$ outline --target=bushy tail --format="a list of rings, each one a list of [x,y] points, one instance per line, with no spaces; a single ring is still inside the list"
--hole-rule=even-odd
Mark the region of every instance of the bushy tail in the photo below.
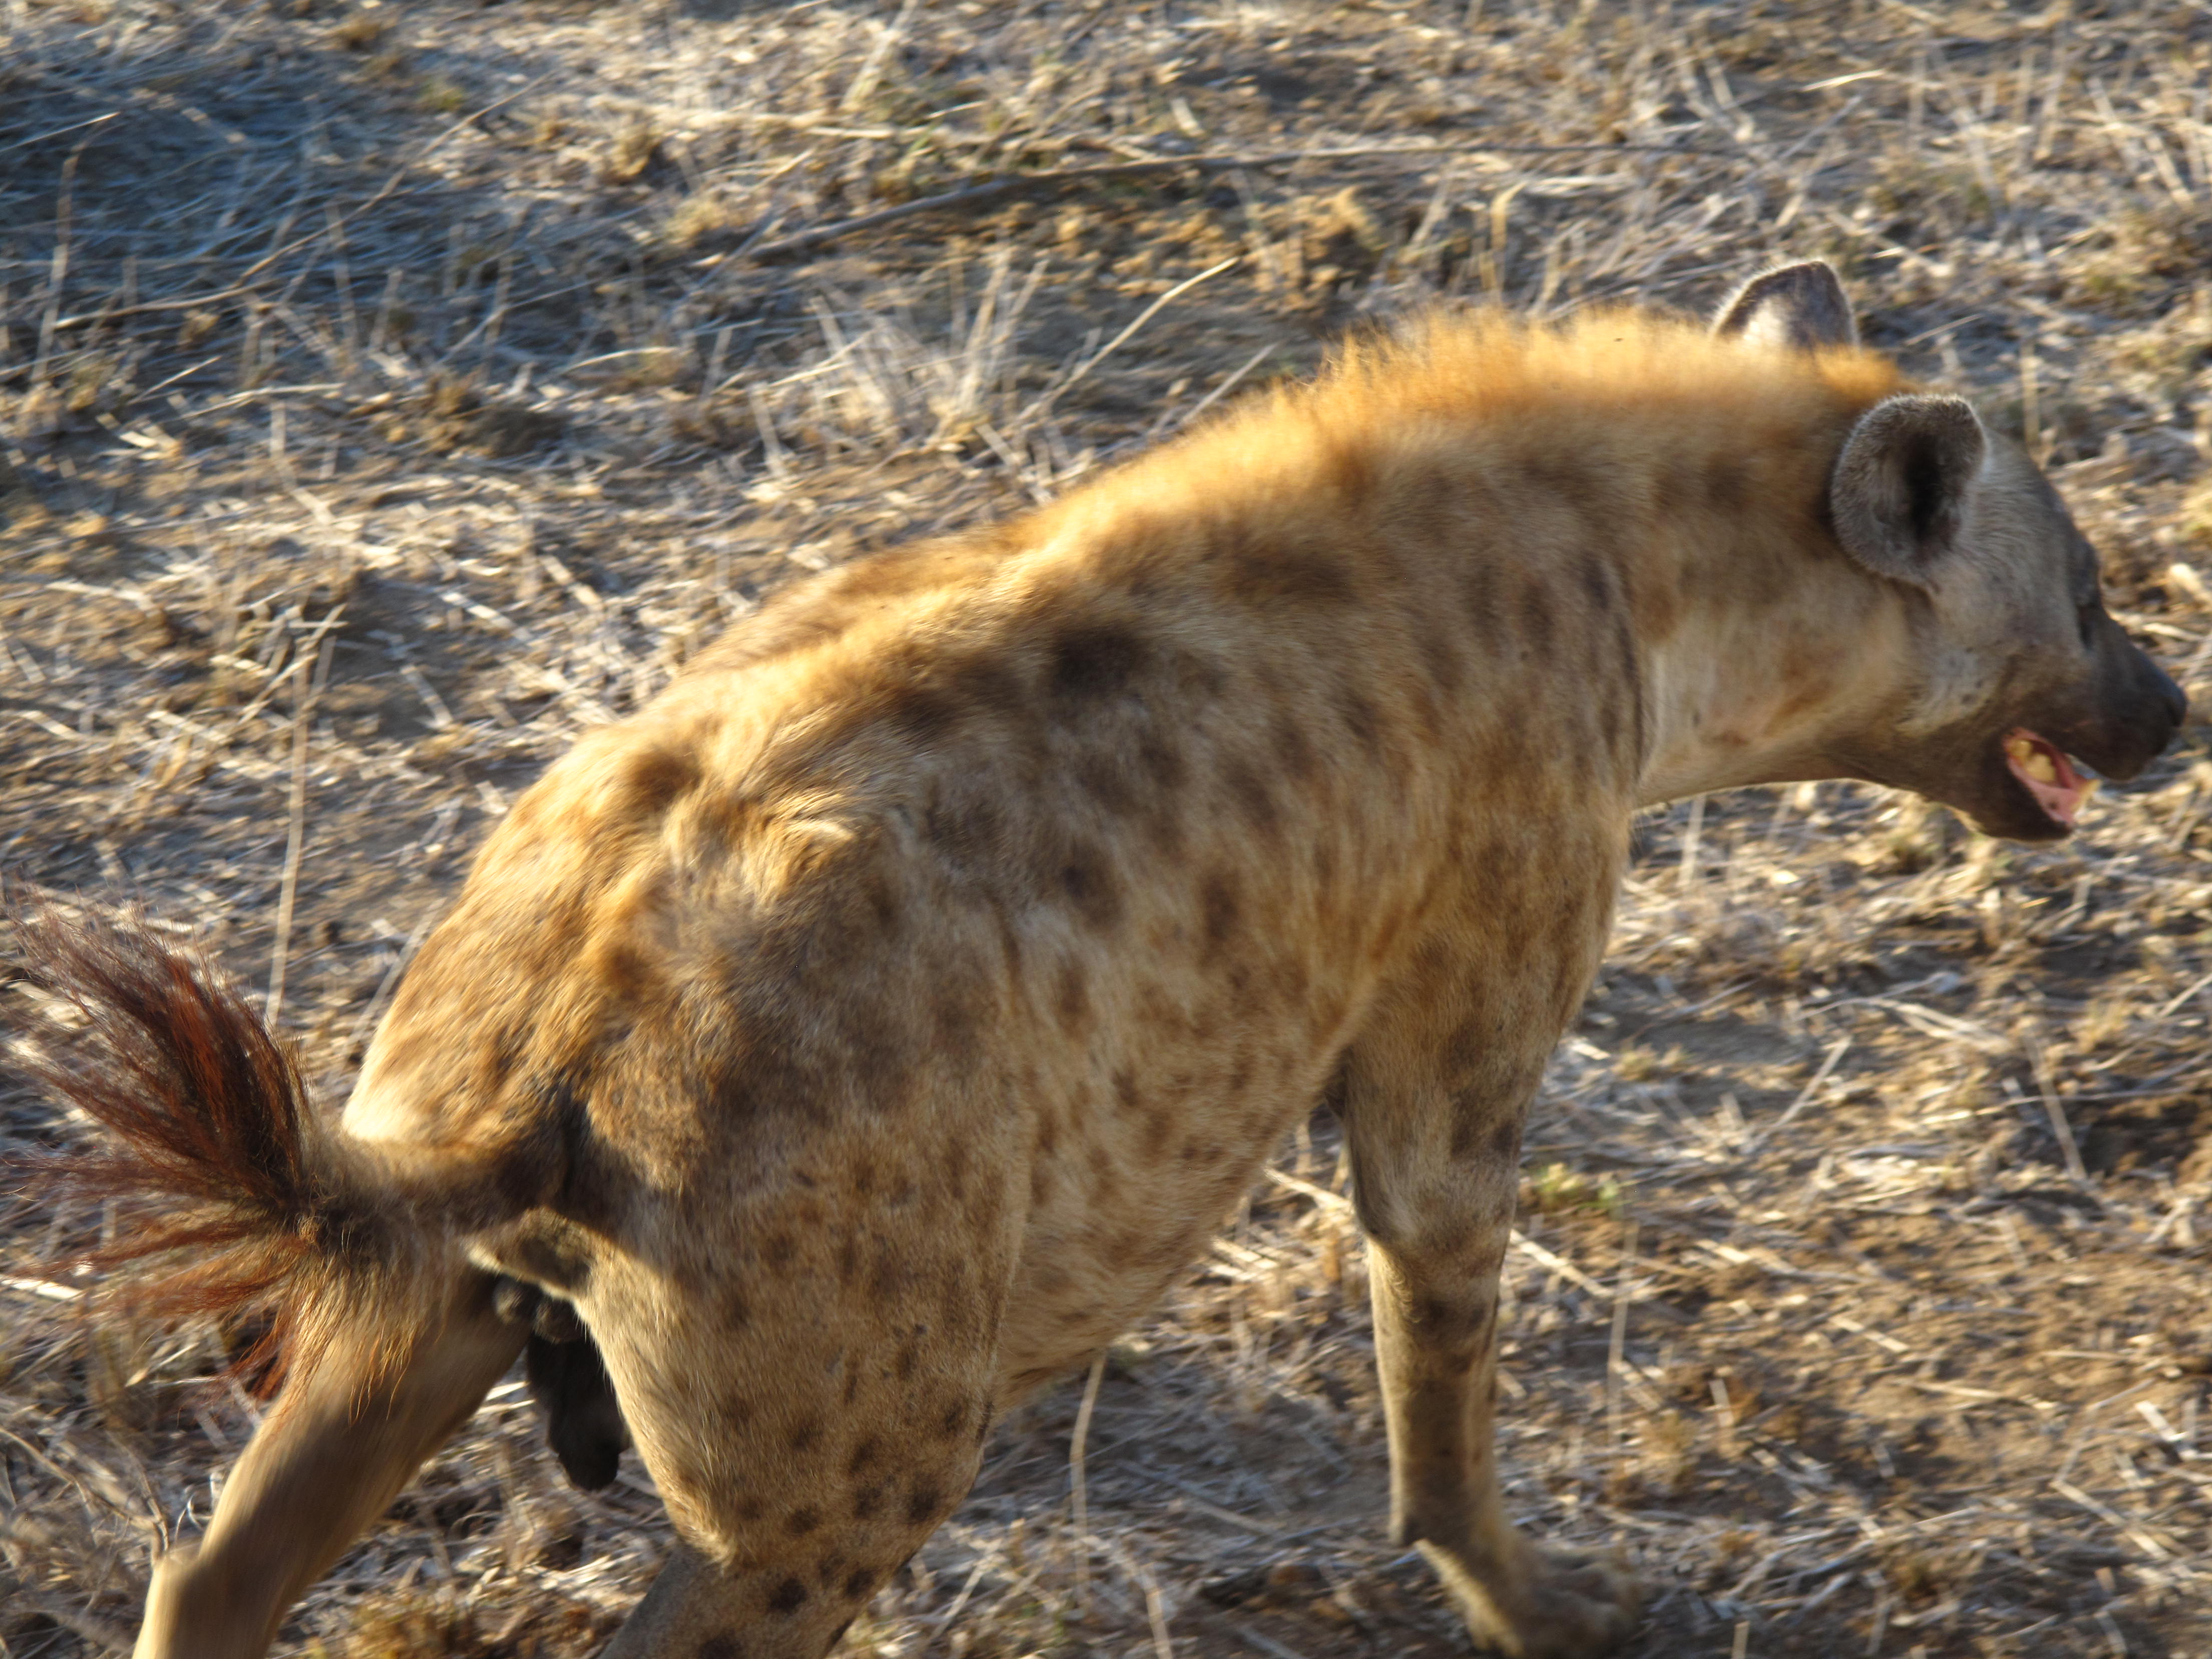
[[[99,1248],[75,1254],[100,1269],[131,1268],[118,1287],[132,1309],[160,1319],[267,1309],[276,1326],[247,1367],[266,1361],[270,1382],[289,1349],[313,1350],[334,1326],[368,1327],[392,1357],[408,1346],[438,1303],[439,1267],[457,1257],[453,1230],[519,1213],[553,1178],[540,1148],[514,1145],[471,1155],[374,1146],[343,1137],[314,1106],[294,1059],[223,975],[142,925],[68,919],[50,912],[15,920],[30,981],[58,1003],[46,1037],[21,1057],[25,1069],[106,1132],[94,1147],[13,1161],[55,1195],[118,1201],[115,1222]]]

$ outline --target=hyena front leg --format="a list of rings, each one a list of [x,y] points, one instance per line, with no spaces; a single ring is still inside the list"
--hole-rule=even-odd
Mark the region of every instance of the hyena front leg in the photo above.
[[[1369,1243],[1376,1349],[1390,1445],[1393,1536],[1419,1547],[1451,1593],[1478,1644],[1518,1659],[1579,1659],[1611,1651],[1635,1626],[1638,1595],[1632,1577],[1619,1561],[1532,1543],[1504,1515],[1498,1480],[1493,1430],[1497,1272],[1504,1242],[1502,1231],[1455,1248]]]
[[[1417,1545],[1450,1591],[1479,1646],[1520,1659],[1589,1659],[1613,1650],[1635,1628],[1638,1595],[1624,1563],[1534,1545],[1506,1518],[1498,1479],[1493,1428],[1498,1277],[1514,1216],[1520,1128],[1553,1034],[1525,1008],[1483,1009],[1478,996],[1474,1025],[1489,1041],[1472,1064],[1465,1040],[1423,1042],[1418,1018],[1401,1018],[1398,1030],[1364,1036],[1347,1057],[1345,1112],[1362,1223],[1368,1231],[1376,1344],[1391,1459],[1392,1529],[1396,1541]]]

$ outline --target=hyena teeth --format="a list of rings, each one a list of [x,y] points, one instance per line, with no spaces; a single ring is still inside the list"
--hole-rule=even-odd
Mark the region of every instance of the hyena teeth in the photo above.
[[[2007,739],[2005,746],[2008,754],[2027,776],[2039,782],[2055,784],[2058,781],[2057,770],[2047,753],[2032,740],[2026,738],[2016,737]]]

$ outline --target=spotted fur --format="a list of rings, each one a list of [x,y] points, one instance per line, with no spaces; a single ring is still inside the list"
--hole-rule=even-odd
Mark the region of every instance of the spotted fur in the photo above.
[[[685,1543],[612,1652],[814,1659],[967,1489],[994,1414],[1140,1317],[1325,1088],[1340,1104],[1369,1237],[1398,1535],[1429,1554],[1483,1643],[1519,1656],[1602,1652],[1632,1625],[1635,1595],[1617,1565],[1538,1550],[1501,1510],[1489,1430],[1497,1271],[1511,1221],[1522,1114],[1600,957],[1632,813],[1663,799],[1751,782],[1844,775],[1917,787],[2006,835],[2061,834],[2003,763],[2004,735],[2022,725],[2123,775],[2159,751],[2180,715],[2179,695],[2097,606],[2094,557],[2027,459],[1858,344],[1832,272],[1803,266],[1749,284],[1713,330],[1626,309],[1543,327],[1498,315],[1438,316],[1401,338],[1354,344],[1316,383],[1273,392],[1039,512],[966,536],[861,561],[784,599],[707,654],[637,716],[589,735],[517,802],[406,976],[324,1157],[356,1167],[477,1148],[471,1205],[356,1183],[361,1237],[428,1228],[451,1245],[421,1283],[408,1357],[387,1376],[363,1369],[374,1330],[307,1357],[225,1494],[206,1543],[158,1575],[141,1654],[241,1656],[521,1348],[545,1298],[574,1309]],[[532,1361],[575,1468],[605,1469],[621,1446],[597,1365]],[[374,1420],[374,1456],[337,1495],[314,1474]]]

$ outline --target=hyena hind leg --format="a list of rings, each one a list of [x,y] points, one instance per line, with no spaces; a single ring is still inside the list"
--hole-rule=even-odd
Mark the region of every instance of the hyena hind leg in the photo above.
[[[655,1319],[607,1318],[606,1310],[644,1305],[617,1267],[601,1264],[586,1310],[636,1447],[684,1540],[603,1659],[822,1659],[878,1589],[954,1509],[974,1480],[992,1413],[994,1373],[986,1346],[951,1335],[942,1308],[886,1300],[875,1317],[813,1318],[797,1299],[781,1307],[732,1284],[659,1282]],[[754,1299],[736,1328],[726,1311],[740,1294]]]
[[[278,1400],[226,1483],[206,1533],[199,1543],[173,1549],[157,1564],[136,1648],[136,1659],[260,1659],[290,1606],[392,1501],[422,1462],[469,1418],[522,1348],[525,1333],[501,1321],[492,1308],[491,1276],[471,1269],[455,1274],[431,1334],[396,1362],[380,1353],[376,1332],[343,1331],[319,1353],[297,1357]]]

